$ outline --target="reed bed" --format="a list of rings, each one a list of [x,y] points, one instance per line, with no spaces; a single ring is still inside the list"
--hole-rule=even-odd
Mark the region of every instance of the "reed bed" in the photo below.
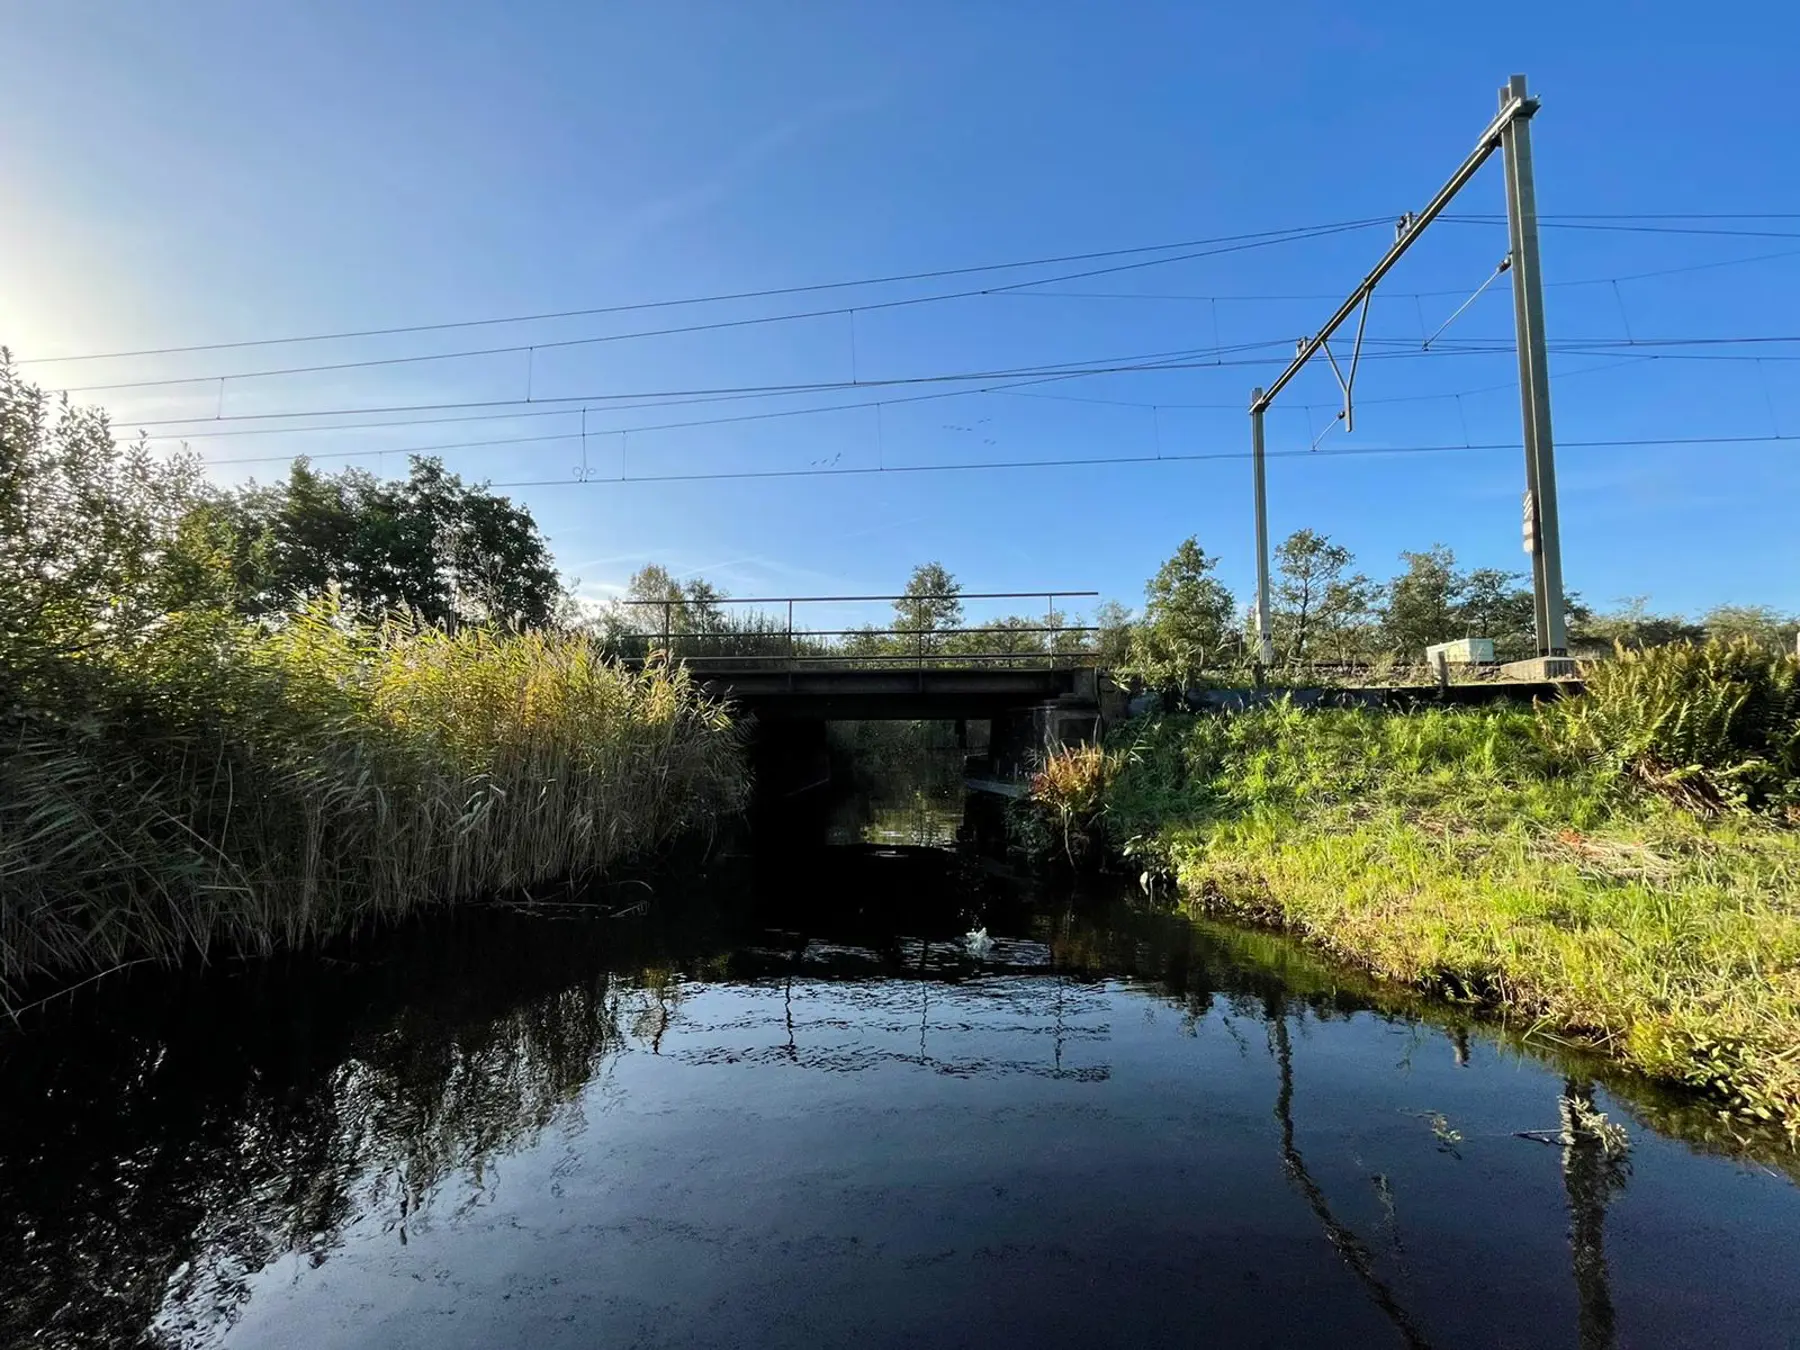
[[[53,685],[0,690],[0,1009],[32,992],[145,960],[172,963],[218,953],[257,954],[412,912],[602,870],[654,852],[740,808],[747,788],[738,737],[724,708],[704,698],[681,668],[621,669],[580,636],[467,629],[451,633],[401,621],[361,624],[327,597],[268,632],[218,615],[173,615],[143,642],[59,663]]]

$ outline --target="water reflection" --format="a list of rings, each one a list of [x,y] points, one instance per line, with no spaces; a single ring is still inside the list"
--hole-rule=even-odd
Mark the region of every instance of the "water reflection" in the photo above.
[[[827,840],[836,845],[864,843],[897,846],[942,848],[956,844],[964,822],[964,751],[955,722],[838,722],[828,726],[828,750],[834,791]]]
[[[1600,1138],[1583,1118],[1582,1104],[1592,1102],[1595,1096],[1592,1082],[1567,1078],[1559,1105],[1561,1120],[1562,1168],[1568,1202],[1574,1277],[1579,1299],[1578,1342],[1582,1350],[1608,1350],[1616,1344],[1615,1321],[1604,1242],[1604,1225],[1607,1205],[1612,1192],[1624,1187],[1627,1172],[1621,1160],[1607,1157]]]
[[[770,1222],[813,1237],[841,1221],[933,1287],[947,1310],[995,1278],[1032,1291],[1052,1342],[1086,1328],[1059,1263],[1116,1264],[1121,1242],[1141,1257],[1116,1272],[1143,1306],[1092,1310],[1154,1329],[1173,1298],[1213,1309],[1221,1330],[1287,1343],[1306,1325],[1406,1345],[1503,1343],[1506,1324],[1532,1344],[1567,1340],[1553,1324],[1566,1296],[1579,1346],[1615,1345],[1623,1310],[1674,1316],[1655,1300],[1664,1263],[1686,1261],[1711,1297],[1688,1302],[1675,1344],[1714,1324],[1720,1305],[1771,1334],[1800,1312],[1793,1295],[1715,1247],[1800,1257],[1793,1157],[1774,1141],[1732,1140],[1704,1104],[1660,1096],[1580,1059],[1548,1064],[1465,1024],[1445,1025],[1270,936],[1195,924],[1124,902],[1011,902],[934,862],[871,853],[839,861],[857,883],[750,915],[664,904],[640,921],[474,912],[433,930],[390,934],[338,957],[222,972],[202,981],[138,981],[0,1049],[0,1344],[258,1343],[257,1308],[275,1298],[309,1343],[483,1344],[506,1328],[498,1297],[459,1292],[468,1339],[334,1322],[329,1280],[435,1275],[475,1287],[501,1242],[581,1263],[565,1282],[609,1282],[607,1297],[652,1298],[656,1281],[631,1283],[632,1224],[667,1225],[687,1242],[744,1223],[729,1185],[695,1178],[695,1158],[743,1154],[771,1177],[813,1177],[763,1195]],[[1655,1147],[1627,1300],[1608,1261],[1606,1225],[1635,1179],[1579,1107],[1606,1096]],[[885,1302],[874,1268],[834,1253],[785,1297],[865,1300],[895,1336],[953,1339],[925,1302]],[[700,1268],[727,1293],[794,1238],[782,1228]],[[1552,1148],[1514,1138],[1558,1102],[1559,1212],[1537,1208]],[[971,897],[1001,941],[979,961],[958,940]],[[900,1211],[821,1189],[813,1168],[899,1198]],[[1515,1265],[1513,1286],[1453,1275],[1462,1258]],[[930,1211],[934,1168],[961,1179],[943,1211]],[[620,1330],[590,1308],[570,1344]],[[704,1340],[705,1318],[684,1327],[676,1310],[659,1337]],[[770,1323],[753,1341],[809,1343],[790,1323]],[[1711,1218],[1710,1238],[1684,1229],[1688,1194]],[[664,1197],[632,1208],[609,1189],[631,1184]],[[1399,1238],[1402,1203],[1417,1234],[1410,1259]],[[1297,1082],[1309,1143],[1303,1155],[1295,1125]],[[913,896],[897,923],[883,896]],[[1422,1107],[1456,1113],[1425,1130]],[[1350,1277],[1334,1285],[1319,1256]],[[1686,1141],[1667,1148],[1648,1125]]]
[[[1317,1218],[1328,1241],[1365,1288],[1371,1299],[1397,1330],[1407,1346],[1423,1350],[1430,1345],[1388,1284],[1378,1275],[1371,1251],[1352,1230],[1335,1217],[1322,1187],[1312,1178],[1296,1145],[1292,1108],[1293,1094],[1292,1047],[1285,1013],[1275,1006],[1268,1009],[1271,1048],[1279,1070],[1279,1084],[1274,1111],[1281,1130],[1281,1156],[1284,1170]],[[1390,1219],[1394,1214],[1391,1192],[1387,1193],[1384,1206]]]
[[[521,1145],[577,1096],[623,1037],[613,982],[537,943],[529,964],[515,964],[502,946],[489,964],[454,940],[437,953],[462,956],[449,970],[424,963],[334,963],[247,973],[199,986],[138,982],[139,1001],[114,1018],[38,1028],[0,1063],[9,1105],[0,1130],[0,1266],[16,1284],[0,1308],[0,1343],[98,1344],[129,1340],[162,1310],[173,1334],[229,1320],[246,1297],[246,1278],[286,1252],[322,1262],[349,1223],[378,1223],[401,1242],[478,1194],[491,1159]]]

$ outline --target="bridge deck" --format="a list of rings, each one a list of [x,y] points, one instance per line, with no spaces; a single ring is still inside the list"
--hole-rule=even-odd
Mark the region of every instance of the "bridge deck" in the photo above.
[[[1050,702],[1091,706],[1096,700],[1096,672],[1091,668],[912,667],[771,669],[765,664],[735,668],[714,664],[692,667],[696,678],[712,693],[767,719],[847,720],[988,718],[1021,706]]]

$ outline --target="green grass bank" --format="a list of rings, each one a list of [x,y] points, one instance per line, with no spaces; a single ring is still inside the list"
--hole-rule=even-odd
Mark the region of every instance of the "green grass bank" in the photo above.
[[[1484,1007],[1535,1033],[1594,1045],[1648,1074],[1717,1095],[1733,1111],[1800,1130],[1800,830],[1794,829],[1800,762],[1800,662],[1740,645],[1665,649],[1594,668],[1585,696],[1539,707],[1389,712],[1302,709],[1282,702],[1234,716],[1176,716],[1133,723],[1117,731],[1106,755],[1050,767],[1035,786],[1047,819],[1066,833],[1070,803],[1146,881],[1171,883],[1187,906],[1277,925],[1379,975]]]

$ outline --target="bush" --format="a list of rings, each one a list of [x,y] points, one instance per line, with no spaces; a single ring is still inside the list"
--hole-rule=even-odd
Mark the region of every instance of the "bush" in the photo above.
[[[1099,861],[1105,841],[1104,819],[1106,790],[1119,769],[1119,758],[1095,743],[1060,747],[1046,756],[1028,785],[1027,800],[1049,831],[1053,844],[1059,844],[1067,860],[1073,865]]]
[[[1615,659],[1583,665],[1584,694],[1546,707],[1542,715],[1547,742],[1567,754],[1629,776],[1706,812],[1733,807],[1793,808],[1800,804],[1800,657],[1778,654],[1749,638],[1728,641],[1686,642],[1642,650],[1619,648]]]

